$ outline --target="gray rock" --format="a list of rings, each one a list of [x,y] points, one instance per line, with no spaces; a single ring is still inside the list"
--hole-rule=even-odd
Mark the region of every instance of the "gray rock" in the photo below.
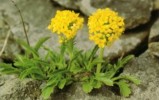
[[[34,81],[30,79],[21,80],[16,77],[17,76],[11,75],[2,75],[4,76],[0,76],[0,82],[1,84],[3,79],[3,84],[0,85],[0,100],[43,100],[40,97],[40,91],[39,87],[41,83],[37,81]]]
[[[153,9],[155,10],[159,10],[159,0],[153,0],[153,7],[154,5]]]
[[[110,59],[115,58],[122,56],[122,54],[126,54],[132,52],[132,51],[137,49],[138,46],[140,46],[140,47],[144,45],[140,45],[144,42],[148,35],[148,31],[143,31],[141,32],[133,32],[127,33],[122,35],[120,39],[116,40],[111,46],[107,47],[106,46],[105,53],[104,51],[106,57],[110,57]]]
[[[69,8],[73,8],[74,6],[75,5],[79,5],[75,8],[77,9],[79,7],[79,8],[84,14],[88,16],[92,14],[92,13],[96,11],[96,9],[100,8],[104,8],[109,7],[118,12],[119,12],[119,15],[123,16],[125,18],[126,26],[127,29],[131,29],[145,23],[149,21],[151,14],[151,12],[153,8],[153,1],[151,0],[130,0],[132,1],[124,0],[120,1],[116,0],[97,0],[99,1],[91,0],[79,0],[73,1],[67,0],[53,0],[64,6]],[[156,2],[155,5],[157,2],[156,0]]]
[[[94,12],[96,11],[96,7],[95,9],[91,4],[91,0],[80,0],[82,1],[78,3],[79,7],[79,8],[85,15],[89,16]]]
[[[120,99],[121,97],[116,95],[113,93],[112,92],[110,88],[111,87],[104,87],[98,90],[95,90],[89,94],[87,94],[83,91],[81,87],[82,87],[80,83],[75,83],[73,84],[69,87],[68,87],[64,90],[63,91],[61,90],[52,95],[52,100],[122,100]]]
[[[136,31],[128,32],[124,34],[117,40],[113,43],[112,44],[112,45],[106,47],[104,52],[104,56],[109,58],[112,59],[118,57],[119,57],[123,54],[126,54],[133,51],[134,50],[140,45],[143,46],[141,45],[145,40],[146,39],[147,39],[149,31],[147,30],[143,31]],[[94,43],[88,39],[88,27],[87,29],[86,24],[84,24],[84,26],[82,30],[81,29],[77,35],[76,41],[77,47],[82,49],[83,50],[87,50],[94,47]]]
[[[78,5],[77,5],[80,0],[52,0],[54,1],[61,5],[61,6],[72,9],[76,9],[77,10],[79,8]]]
[[[1,11],[0,14],[1,15],[0,18],[0,59],[14,59],[15,55],[21,52],[22,49],[21,48],[19,45],[20,44],[17,44],[14,36],[12,32],[11,31],[10,27],[5,19],[5,16],[3,11]]]
[[[47,27],[50,22],[51,19],[55,13],[57,9],[61,9],[62,8],[54,7],[53,7],[50,1],[51,0],[40,0],[36,1],[28,0],[16,0],[15,2],[18,6],[19,7],[23,17],[27,31],[28,37],[29,35],[29,40],[31,45],[34,45],[37,40],[42,37],[49,36],[53,36],[49,30],[47,30]],[[2,3],[0,3],[0,10],[4,10],[6,15],[9,16],[5,18],[10,26],[12,31],[15,36],[20,38],[21,39],[26,40],[25,37],[22,24],[21,25],[21,20],[19,14],[19,13],[12,2],[7,0],[1,0]],[[56,39],[58,37],[56,37],[52,39]]]
[[[125,0],[120,1],[108,0],[102,0],[94,1],[92,0],[91,3],[92,7],[97,8],[102,8],[109,7],[118,12],[119,12],[119,15],[123,16],[125,19],[126,24],[126,28],[133,28],[140,25],[140,24],[144,24],[144,23],[148,22],[151,14],[152,6],[152,1],[150,0],[133,0],[129,1]]]
[[[149,42],[152,43],[150,42],[155,42],[159,41],[159,26],[158,28],[159,24],[159,17],[158,19],[151,28],[149,38]]]
[[[158,77],[158,66],[159,66],[157,57],[150,53],[147,52],[132,61],[132,63],[128,64],[123,73],[130,73],[142,79],[143,83],[140,88],[136,86],[132,86],[134,93],[130,98],[123,98],[112,93],[108,87],[104,87],[99,93],[98,91],[93,94],[88,95],[83,92],[78,84],[72,85],[68,91],[62,92],[58,92],[54,98],[65,98],[63,100],[77,100],[106,100],[104,99],[113,100],[141,100],[141,99],[145,100],[146,98],[154,96],[155,100],[157,100],[158,90],[155,86],[157,87]],[[53,7],[49,0],[39,0],[35,1],[31,0],[17,0],[16,2],[20,8],[26,24],[31,45],[34,45],[37,40],[41,37],[48,36],[52,37],[46,44],[51,47],[57,48],[58,44],[57,43],[57,36],[54,35],[49,31],[46,28],[51,18],[55,13],[56,10],[60,8],[56,7]],[[28,81],[22,81],[13,76],[1,76],[0,80],[0,100],[7,100],[11,98],[14,100],[22,100],[22,96],[24,100],[30,100],[35,97],[40,99],[38,90],[39,84],[36,86],[33,80],[28,87]],[[144,0],[138,1],[134,0],[128,2],[133,2],[132,6],[128,5],[130,3],[121,4],[125,7],[124,9],[120,8],[117,9],[113,8],[118,1],[111,1],[115,3],[115,4],[112,8],[120,12],[120,11],[125,10],[125,12],[119,14],[123,16],[128,16],[126,20],[131,20],[127,22],[127,28],[132,28],[139,25],[139,24],[147,22],[149,18],[151,9],[151,4],[148,0]],[[114,42],[113,46],[107,48],[105,52],[105,56],[115,57],[117,56],[121,56],[122,53],[127,53],[133,50],[144,41],[148,34],[148,30],[140,32],[133,32],[128,34],[124,34],[120,39]],[[19,37],[25,40],[21,23],[17,10],[9,0],[1,0],[0,6],[0,10],[5,10],[5,13],[8,17],[5,18],[8,22],[15,36]],[[76,43],[79,48],[86,50],[90,48],[95,44],[88,40],[88,30],[85,24],[83,29],[79,31],[76,39]],[[96,9],[98,6],[94,4],[90,4],[93,5],[92,10]],[[132,12],[130,15],[131,9],[130,11],[131,7],[134,7],[135,11],[132,10]],[[143,6],[143,9],[139,8]],[[25,91],[31,91],[29,92],[23,92]],[[122,2],[127,2],[125,1],[119,1]],[[153,49],[149,51],[154,51]],[[27,93],[26,95],[23,93]],[[141,93],[141,97],[139,97],[140,95]],[[112,3],[107,3],[110,4]],[[122,5],[117,5],[120,6]]]
[[[31,43],[31,45],[34,45],[37,40],[42,37],[47,36],[51,36],[52,38],[46,42],[46,45],[53,48],[59,50],[56,48],[60,45],[57,42],[57,37],[54,33],[54,35],[48,30],[46,28],[49,23],[51,18],[55,13],[56,10],[60,8],[56,7],[53,7],[49,1],[45,1],[45,2],[42,0],[35,1],[29,0],[26,2],[25,0],[21,1],[22,0],[17,0],[16,4],[17,3],[19,5],[25,21],[25,23],[28,23],[29,27],[30,27],[28,31],[29,39]],[[143,42],[146,38],[148,34],[148,31],[145,31],[141,32],[132,32],[124,34],[123,35],[120,39],[114,42],[112,46],[106,48],[105,51],[105,56],[108,57],[108,55],[110,59],[121,56],[123,54],[125,54],[132,51],[133,50]],[[22,25],[17,23],[14,19],[18,19],[18,20],[20,24],[20,19],[17,12],[15,7],[11,4],[10,9],[6,9],[6,13],[9,17],[6,19],[9,20],[13,19],[13,21],[9,24],[15,36],[20,37],[20,38],[25,40]],[[77,47],[78,47],[82,49],[87,50],[94,46],[93,42],[89,41],[88,36],[88,31],[86,23],[85,22],[84,26],[78,33],[76,40]],[[5,1],[6,3],[3,3],[0,7],[1,10],[2,8],[9,1]],[[85,1],[87,4],[89,0],[87,1]],[[28,8],[30,9],[28,12]],[[82,1],[83,2],[84,4],[84,1]],[[47,8],[47,12],[46,10]]]
[[[20,9],[20,10],[22,14],[27,31],[27,32],[29,39],[31,45],[33,45],[37,42],[39,38],[43,37],[47,37],[48,36],[53,37],[46,43],[45,44],[50,46],[51,44],[51,47],[57,48],[58,45],[57,40],[57,36],[52,34],[47,28],[48,24],[49,24],[51,19],[55,13],[57,9],[62,9],[58,7],[53,7],[50,1],[51,0],[40,0],[36,1],[28,0],[16,0],[15,2]],[[21,39],[25,41],[26,41],[26,39],[24,33],[23,28],[19,14],[18,10],[16,8],[12,2],[8,0],[1,0],[2,3],[0,3],[0,11],[4,11],[4,12],[6,16],[4,19],[6,20],[8,24],[11,29],[12,32],[16,38]],[[42,52],[41,54],[43,55],[44,53]]]
[[[151,54],[152,55],[158,57],[159,57],[159,42],[151,42],[153,43],[149,43],[149,49],[148,50]]]
[[[132,86],[133,94],[129,99],[126,100],[156,100],[159,98],[159,84],[158,86],[159,80],[159,58],[153,55],[152,54],[151,50],[149,50],[147,51],[137,58],[134,59],[131,63],[127,64],[127,65],[124,70],[125,75],[126,74],[130,74],[133,75],[137,77],[141,80],[141,84],[138,86],[140,87],[136,86],[132,85],[134,86]],[[156,52],[159,53],[159,50]]]

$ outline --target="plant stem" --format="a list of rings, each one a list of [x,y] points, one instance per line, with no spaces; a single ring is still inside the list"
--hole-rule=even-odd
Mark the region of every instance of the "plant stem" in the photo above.
[[[98,57],[99,59],[103,60],[103,58],[104,48],[100,48],[100,52],[98,53],[100,53]],[[97,74],[100,73],[102,65],[101,67],[102,62],[101,64],[100,62],[97,66],[96,72]]]
[[[67,47],[70,60],[69,58],[69,64],[68,69],[70,69],[73,57],[73,47],[74,49],[73,44],[73,40],[74,39],[68,41],[68,49]]]
[[[27,33],[24,22],[21,11],[20,10],[16,3],[12,0],[11,0],[13,4],[14,4],[18,11],[19,12],[22,23],[24,32],[25,34],[26,40],[28,45],[30,45]]]

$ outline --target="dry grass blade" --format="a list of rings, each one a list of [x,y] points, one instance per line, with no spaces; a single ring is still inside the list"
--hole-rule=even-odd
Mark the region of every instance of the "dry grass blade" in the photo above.
[[[27,33],[24,22],[21,11],[20,10],[16,3],[12,0],[11,1],[17,9],[20,15],[21,20],[22,22],[23,28],[25,35],[28,45],[30,45]]]
[[[0,52],[0,57],[1,57],[4,51],[6,46],[11,32],[9,30],[5,39],[4,44]]]

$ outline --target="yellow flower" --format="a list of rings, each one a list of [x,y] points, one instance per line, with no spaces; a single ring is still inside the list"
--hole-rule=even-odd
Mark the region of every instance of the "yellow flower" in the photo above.
[[[48,25],[48,29],[52,31],[54,34],[54,32],[58,34],[59,36],[59,42],[62,43],[67,41],[75,37],[78,30],[82,27],[83,23],[83,18],[80,18],[78,13],[77,15],[74,11],[65,10],[63,11],[57,11],[55,17],[51,19],[51,22],[49,26]]]
[[[122,32],[123,33],[125,29],[124,19],[122,17],[118,16],[118,13],[111,10],[112,9],[107,8],[105,9],[99,9],[89,17],[88,21],[89,31],[89,39],[95,42],[95,44],[99,46],[100,48],[104,48],[107,44],[108,45],[114,41],[121,36]]]

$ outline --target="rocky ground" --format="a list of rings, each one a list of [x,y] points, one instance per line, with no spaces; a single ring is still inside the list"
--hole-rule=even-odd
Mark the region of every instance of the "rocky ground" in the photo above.
[[[85,17],[85,21],[87,21],[87,16],[99,8],[109,7],[119,12],[119,14],[125,18],[126,26],[126,31],[119,40],[115,41],[112,46],[105,48],[105,57],[112,59],[119,57],[123,54],[134,54],[136,57],[129,63],[125,66],[123,73],[126,73],[134,75],[140,78],[142,82],[142,84],[138,86],[131,85],[133,91],[132,95],[128,98],[124,98],[113,92],[109,87],[105,87],[100,90],[96,90],[88,95],[83,92],[78,83],[62,91],[59,91],[51,96],[56,100],[119,100],[157,100],[159,97],[159,85],[158,87],[159,79],[159,0],[130,0],[132,1],[124,0],[120,1],[116,0],[99,0],[97,1],[89,0],[36,0],[14,0],[19,7],[22,13],[31,45],[34,45],[37,40],[41,37],[47,36],[51,36],[51,39],[46,42],[46,45],[51,47],[57,49],[58,45],[57,40],[57,36],[49,31],[46,28],[49,23],[50,19],[55,15],[56,10],[60,9],[75,9],[76,11],[81,13],[81,16]],[[19,45],[15,42],[17,38],[25,40],[23,29],[20,18],[19,13],[15,7],[10,0],[0,0],[0,50],[1,50],[6,40],[8,33],[9,35],[8,40],[5,48],[0,58],[0,61],[5,61],[14,59],[14,56],[22,51]],[[40,83],[29,79],[25,80],[19,80],[16,76],[10,75],[0,75],[0,100],[41,100],[39,87]],[[79,48],[86,50],[94,46],[88,39],[88,30],[85,22],[83,29],[79,31],[76,39],[76,43]]]

